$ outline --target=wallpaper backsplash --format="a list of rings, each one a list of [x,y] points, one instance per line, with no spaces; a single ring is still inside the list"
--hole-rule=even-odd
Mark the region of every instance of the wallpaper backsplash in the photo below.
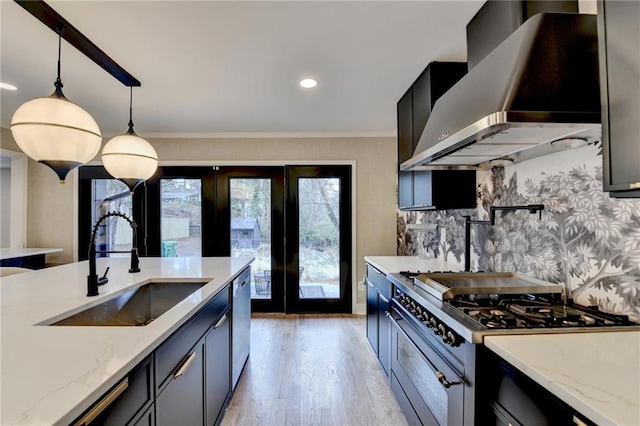
[[[476,220],[488,220],[489,205],[506,206],[536,204],[545,204],[541,219],[525,210],[497,213],[495,226],[472,224],[472,240],[471,269],[487,271],[514,271],[555,283],[562,283],[578,303],[598,306],[604,311],[625,314],[640,322],[640,200],[610,198],[602,189],[602,159],[597,146],[591,146],[569,150],[505,167],[498,167],[478,173],[478,209],[425,212],[398,212],[398,255],[424,255],[464,265],[464,215],[469,215]]]

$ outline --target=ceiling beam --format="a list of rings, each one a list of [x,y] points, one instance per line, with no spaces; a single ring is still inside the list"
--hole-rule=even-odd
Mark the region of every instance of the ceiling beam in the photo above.
[[[61,37],[126,86],[130,87],[132,86],[137,87],[142,86],[140,82],[117,63],[52,8],[42,0],[13,0],[19,5],[56,33],[61,33]]]

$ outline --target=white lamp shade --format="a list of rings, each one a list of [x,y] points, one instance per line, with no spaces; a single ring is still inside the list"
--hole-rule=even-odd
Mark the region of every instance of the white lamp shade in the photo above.
[[[158,166],[158,159],[156,151],[150,143],[134,134],[128,133],[113,138],[104,145],[102,152],[102,161],[107,172],[117,179],[124,181],[133,190],[137,184],[152,177],[156,171]]]
[[[13,115],[10,127],[14,138],[21,150],[28,156],[36,161],[44,163],[56,171],[62,181],[68,171],[91,160],[99,151],[102,139],[99,127],[91,115],[79,106],[63,97],[53,95],[49,97],[33,99],[20,106]],[[60,166],[65,170],[63,174],[55,168]]]

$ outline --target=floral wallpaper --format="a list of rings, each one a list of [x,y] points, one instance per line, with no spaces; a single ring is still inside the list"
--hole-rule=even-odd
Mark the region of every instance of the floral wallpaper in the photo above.
[[[478,209],[420,212],[398,212],[398,255],[424,255],[464,265],[464,215],[470,215],[475,220],[488,220],[489,207],[535,204],[545,204],[541,217],[524,210],[497,213],[495,227],[484,224],[472,224],[472,270],[517,272],[555,283],[562,283],[578,303],[598,306],[604,311],[625,314],[640,322],[640,200],[611,198],[602,189],[602,159],[597,145],[569,150],[505,167],[497,167],[487,171],[478,172]]]

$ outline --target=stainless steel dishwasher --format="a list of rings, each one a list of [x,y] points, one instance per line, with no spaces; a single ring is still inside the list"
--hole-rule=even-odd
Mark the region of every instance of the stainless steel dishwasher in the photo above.
[[[240,376],[249,355],[250,345],[250,329],[251,307],[251,288],[250,284],[251,274],[249,266],[233,281],[232,288],[233,299],[232,304],[232,388],[235,389]]]

